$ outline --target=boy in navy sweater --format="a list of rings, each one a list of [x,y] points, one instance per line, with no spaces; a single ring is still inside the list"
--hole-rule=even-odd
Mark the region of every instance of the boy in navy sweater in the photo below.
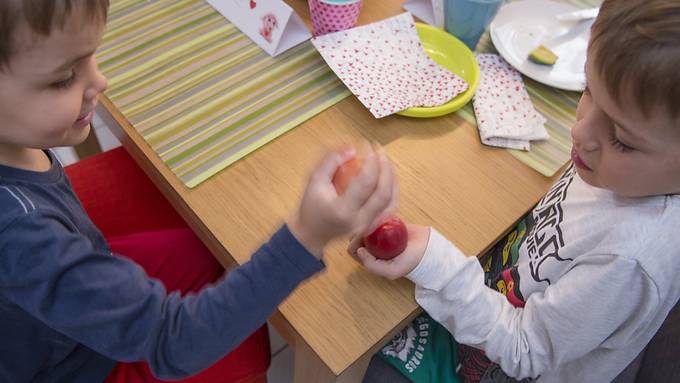
[[[215,284],[195,294],[168,293],[161,282],[148,276],[143,269],[129,259],[113,254],[108,243],[86,214],[62,168],[48,148],[77,145],[87,138],[98,95],[106,89],[106,80],[98,70],[94,55],[105,25],[108,0],[43,0],[3,0],[0,4],[0,334],[0,381],[103,382],[118,361],[146,361],[156,377],[174,379],[193,375],[222,358],[258,328],[299,283],[323,269],[321,259],[325,244],[336,236],[367,231],[392,209],[397,196],[392,167],[381,152],[368,152],[362,172],[340,198],[330,181],[338,166],[355,155],[351,149],[329,153],[312,174],[298,211],[243,265]],[[185,261],[192,262],[190,253]]]

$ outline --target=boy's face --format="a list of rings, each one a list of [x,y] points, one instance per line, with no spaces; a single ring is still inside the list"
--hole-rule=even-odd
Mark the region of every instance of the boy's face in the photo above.
[[[610,96],[592,61],[586,62],[586,73],[588,88],[581,98],[577,110],[577,122],[572,131],[573,146],[572,159],[579,175],[584,181],[593,186],[610,190],[622,196],[635,197],[680,193],[680,126],[661,108],[653,111],[649,117],[645,117],[639,107],[632,101],[632,97],[624,97],[619,107]]]
[[[0,71],[0,156],[19,151],[25,148],[36,148],[43,149],[58,146],[71,146],[81,143],[88,135],[93,112],[97,103],[97,96],[106,89],[107,83],[105,78],[97,69],[94,53],[99,44],[104,25],[83,25],[76,9],[62,30],[55,27],[49,37],[39,36],[29,31],[27,26],[18,27],[17,53],[11,58],[8,68]]]

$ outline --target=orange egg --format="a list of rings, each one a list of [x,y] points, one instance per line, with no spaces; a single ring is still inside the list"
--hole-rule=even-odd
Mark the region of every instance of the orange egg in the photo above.
[[[352,178],[358,174],[361,170],[363,164],[361,158],[357,157],[354,157],[341,165],[337,170],[333,177],[332,182],[338,194],[339,195],[343,194],[351,182]]]

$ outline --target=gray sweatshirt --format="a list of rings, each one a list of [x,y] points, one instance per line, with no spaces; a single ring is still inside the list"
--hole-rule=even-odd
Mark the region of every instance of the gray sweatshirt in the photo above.
[[[538,378],[537,382],[609,382],[632,361],[650,340],[680,296],[680,196],[664,196],[641,198],[624,198],[605,190],[592,187],[581,180],[572,167],[499,247],[493,257],[468,257],[436,231],[432,230],[425,255],[418,266],[407,276],[416,284],[416,300],[436,320],[443,324],[460,343],[483,350],[493,364],[481,372],[483,381],[499,374],[489,372],[498,366],[508,376],[516,378]]]

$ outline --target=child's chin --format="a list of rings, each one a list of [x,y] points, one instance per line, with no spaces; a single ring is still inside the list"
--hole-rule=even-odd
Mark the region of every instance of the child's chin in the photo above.
[[[601,187],[597,181],[597,180],[592,171],[589,171],[576,167],[576,171],[580,178],[586,183],[591,186],[596,187]]]
[[[67,138],[65,143],[58,145],[61,146],[76,146],[83,143],[88,137],[91,129],[89,123],[87,126],[75,128],[72,130],[72,134]]]

